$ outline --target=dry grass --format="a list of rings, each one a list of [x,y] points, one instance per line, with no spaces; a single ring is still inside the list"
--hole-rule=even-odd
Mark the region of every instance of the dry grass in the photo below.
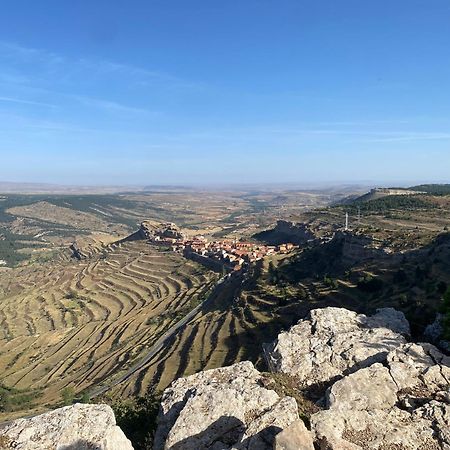
[[[161,252],[142,242],[132,242],[110,246],[105,253],[86,261],[51,264],[37,268],[33,266],[21,267],[0,275],[0,286],[3,296],[0,306],[0,361],[1,381],[8,386],[21,389],[44,388],[40,403],[53,403],[60,400],[60,391],[67,386],[73,386],[78,393],[124,372],[166,330],[191,308],[191,299],[208,291],[213,284],[216,276],[195,263],[184,259],[177,254]]]

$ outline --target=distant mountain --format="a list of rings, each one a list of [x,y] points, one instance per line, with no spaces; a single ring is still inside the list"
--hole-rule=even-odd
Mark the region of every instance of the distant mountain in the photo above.
[[[124,192],[139,192],[143,190],[143,186],[108,186],[68,185],[64,185],[45,183],[34,183],[8,182],[0,181],[0,193],[7,194],[112,194]]]
[[[373,188],[368,192],[362,195],[358,196],[353,195],[346,197],[335,205],[351,204],[358,203],[364,203],[375,200],[391,196],[406,196],[417,195],[425,192],[418,189],[406,188],[399,188],[396,187],[392,188]]]

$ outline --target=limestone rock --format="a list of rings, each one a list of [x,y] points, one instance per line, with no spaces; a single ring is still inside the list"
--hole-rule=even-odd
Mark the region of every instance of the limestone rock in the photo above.
[[[377,363],[368,368],[362,369],[350,375],[335,383],[331,388],[327,396],[329,410],[351,410],[355,411],[368,410],[387,409],[393,407],[397,401],[397,395],[398,388],[391,376],[388,369]]]
[[[444,333],[443,323],[442,325],[443,318],[442,314],[437,314],[435,321],[431,324],[427,326],[424,332],[424,337],[431,342],[441,349],[447,352],[450,352],[450,342],[442,338]]]
[[[295,379],[294,388],[305,389],[298,397],[321,390],[323,410],[312,415],[310,432],[299,419],[296,402],[290,397],[281,398],[274,392],[264,387],[269,385],[265,376],[258,372],[250,362],[243,362],[230,367],[207,371],[175,381],[163,396],[154,450],[314,450],[450,450],[450,359],[431,344],[406,343],[405,336],[409,334],[409,327],[403,314],[391,309],[382,309],[370,317],[340,308],[326,308],[312,311],[308,320],[301,321],[287,332],[280,334],[277,341],[266,349],[266,356],[273,370],[286,373]]]
[[[97,405],[75,404],[27,419],[15,420],[0,431],[0,441],[2,445],[1,449],[29,450],[132,450],[133,447],[120,428],[116,424],[114,414],[111,408],[106,405]]]
[[[155,450],[169,449],[173,450],[222,449],[257,450],[272,449],[275,435],[299,418],[295,400],[289,397],[280,398],[275,392],[262,387],[262,376],[250,362],[242,362],[229,367],[205,371],[188,377],[176,380],[163,394],[154,446]]]
[[[419,417],[413,419],[409,413],[397,408],[389,410],[336,411],[332,410],[322,411],[312,416],[312,425],[317,441],[321,444],[320,448],[336,450],[347,449],[365,449],[383,450],[388,448],[406,450],[434,450],[443,449],[435,439],[432,422]]]
[[[327,410],[314,414],[311,418],[312,429],[322,449],[371,449],[400,448],[404,450],[427,450],[450,449],[450,406],[446,401],[449,384],[449,359],[430,344],[405,344],[388,354],[385,363],[387,367],[378,363],[349,375],[334,384],[327,393]]]
[[[281,333],[276,342],[265,347],[265,355],[271,370],[277,372],[281,372],[296,376],[307,385],[333,381],[357,370],[385,360],[388,353],[406,342],[404,336],[409,334],[409,325],[402,313],[390,308],[379,309],[374,316],[370,317],[340,308],[329,307],[311,311],[309,319],[301,321],[287,332]]]
[[[390,353],[387,358],[391,374],[393,379],[400,389],[412,391],[419,391],[424,398],[425,395],[432,396],[437,392],[450,386],[450,358],[442,354],[437,348],[430,344],[423,343],[421,344],[406,344],[395,350]]]
[[[311,432],[307,430],[306,426],[302,420],[298,420],[287,427],[275,437],[274,450],[314,450],[314,446],[313,439]]]

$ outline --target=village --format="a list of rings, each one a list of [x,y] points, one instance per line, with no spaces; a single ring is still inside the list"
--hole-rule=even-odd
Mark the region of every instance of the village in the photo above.
[[[150,242],[157,245],[170,247],[174,251],[201,262],[208,260],[219,268],[218,264],[234,271],[240,271],[246,264],[253,263],[269,255],[276,254],[286,254],[299,247],[291,243],[286,243],[274,246],[234,239],[228,239],[209,241],[204,235],[198,235],[191,238],[185,237],[182,233],[178,232],[174,224],[166,224],[164,228],[156,231],[147,236]]]

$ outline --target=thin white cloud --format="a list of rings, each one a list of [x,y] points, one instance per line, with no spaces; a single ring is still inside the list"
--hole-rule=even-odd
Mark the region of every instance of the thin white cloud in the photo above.
[[[133,65],[114,61],[89,59],[85,58],[73,59],[62,56],[44,49],[25,47],[15,43],[0,41],[0,58],[8,62],[18,64],[40,64],[40,69],[54,74],[59,68],[65,77],[70,76],[70,72],[79,73],[86,72],[87,76],[92,76],[93,73],[114,75],[115,74],[132,78],[141,85],[158,83],[167,87],[198,88],[203,84],[187,81],[166,72],[157,70],[151,70]]]
[[[46,99],[51,98],[53,102],[57,104],[61,103],[70,108],[70,102],[75,102],[79,105],[104,111],[108,113],[149,115],[153,116],[161,114],[145,107],[125,104],[116,98],[97,98],[84,92],[92,92],[92,87],[105,83],[115,85],[119,94],[121,85],[127,90],[133,83],[141,91],[145,90],[147,94],[153,89],[159,90],[192,88],[195,84],[187,82],[177,77],[161,71],[154,71],[139,67],[114,61],[68,58],[43,49],[31,48],[8,42],[0,41],[0,83],[4,92],[0,100],[4,102],[42,106],[50,106],[50,102],[38,102],[33,92]],[[1,75],[8,72],[13,74],[5,78]],[[33,77],[29,76],[31,66],[33,73]]]
[[[446,140],[450,140],[450,132],[424,132],[416,133],[401,132],[383,133],[378,133],[380,137],[357,140],[350,141],[357,143],[378,143],[401,142],[406,142],[429,141]]]
[[[35,101],[9,97],[0,96],[0,102],[14,103],[28,105],[43,106],[52,108],[56,108],[57,106],[53,104],[43,102],[39,102]]]
[[[151,115],[158,115],[159,112],[131,106],[127,105],[114,101],[100,99],[87,96],[75,95],[64,95],[68,98],[73,99],[82,104],[86,106],[100,109],[108,112],[117,113],[115,112],[122,113],[144,114]]]

